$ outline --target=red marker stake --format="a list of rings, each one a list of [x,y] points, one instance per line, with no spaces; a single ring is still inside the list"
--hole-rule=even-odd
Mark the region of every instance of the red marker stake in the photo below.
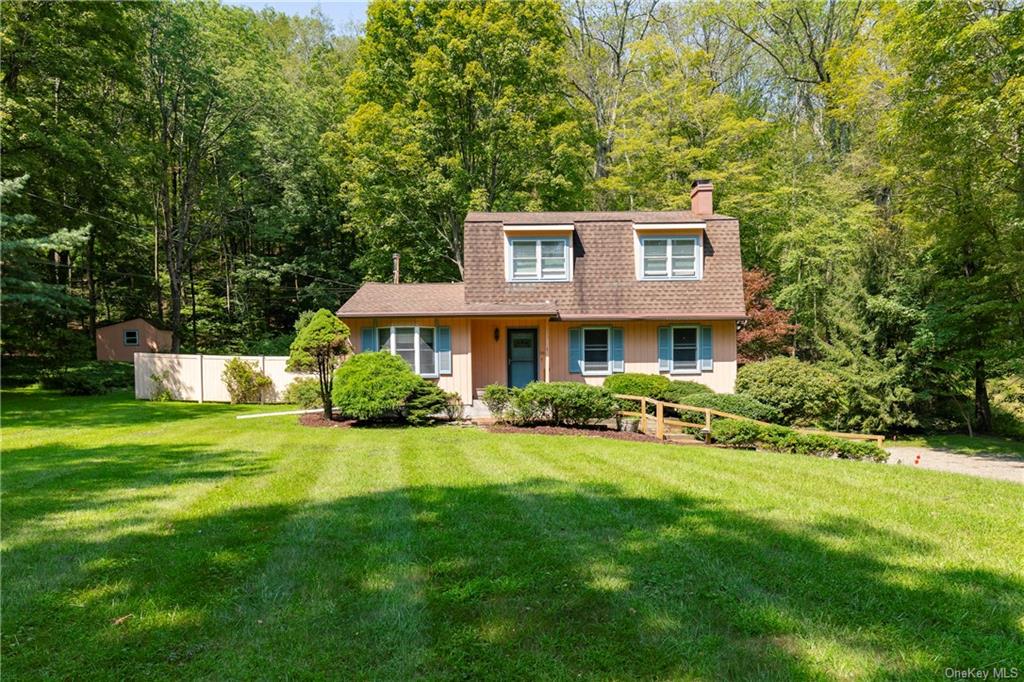
[[[915,458],[914,464],[917,465],[919,464],[921,456],[919,453]]]

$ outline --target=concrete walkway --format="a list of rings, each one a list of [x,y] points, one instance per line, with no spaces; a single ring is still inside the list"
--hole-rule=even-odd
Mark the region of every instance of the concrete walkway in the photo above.
[[[979,454],[973,455],[963,455],[944,450],[914,446],[892,446],[884,448],[890,453],[889,463],[964,474],[1009,481],[1024,485],[1024,459],[1010,455]],[[921,459],[915,464],[918,455]]]

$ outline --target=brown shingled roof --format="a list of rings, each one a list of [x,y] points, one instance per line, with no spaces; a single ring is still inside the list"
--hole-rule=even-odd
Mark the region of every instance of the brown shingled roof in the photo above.
[[[464,292],[465,283],[418,283],[398,284],[367,282],[336,312],[342,317],[454,316],[555,315],[557,311],[554,305],[545,303],[509,304],[478,303],[471,305],[466,303]]]
[[[734,220],[730,217],[718,214],[710,215],[697,215],[690,211],[621,211],[617,212],[470,212],[467,216],[465,223],[503,223],[507,225],[552,224],[566,224],[584,222],[623,223],[701,222],[712,220]]]

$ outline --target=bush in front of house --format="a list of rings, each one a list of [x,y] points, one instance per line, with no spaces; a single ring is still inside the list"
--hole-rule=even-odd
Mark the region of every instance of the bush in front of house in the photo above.
[[[93,395],[105,393],[112,390],[131,390],[134,386],[134,369],[132,363],[118,362],[90,361],[60,370],[44,372],[40,378],[40,382],[43,388],[60,391],[68,395]]]
[[[660,397],[664,401],[686,404],[690,404],[689,397],[696,395],[713,395],[714,391],[709,387],[703,384],[694,381],[672,380],[662,393]]]
[[[457,393],[447,392],[431,382],[421,378],[421,382],[407,398],[403,414],[409,423],[416,426],[428,424],[438,415],[443,415],[451,422],[462,418],[462,403],[461,398]]]
[[[731,394],[695,393],[689,395],[681,402],[696,407],[704,407],[761,421],[776,422],[780,421],[780,414],[777,409],[745,395]],[[685,418],[689,420],[699,413],[685,412]]]
[[[231,404],[241,404],[262,403],[266,401],[268,392],[273,388],[272,380],[260,370],[255,362],[245,361],[238,357],[234,357],[226,363],[222,372],[222,379],[229,394]]]
[[[351,356],[337,369],[334,377],[332,395],[334,404],[343,415],[357,419],[371,421],[401,419],[408,399],[423,383],[422,378],[415,374],[402,358],[385,351],[361,353]]]
[[[778,409],[783,423],[794,425],[809,425],[834,422],[840,406],[841,387],[838,378],[831,373],[813,364],[786,357],[782,357],[746,365],[737,373],[736,392]]]
[[[512,397],[517,390],[501,384],[492,384],[485,387],[482,396],[482,401],[488,409],[491,415],[497,420],[506,422],[513,421],[511,412],[512,402]]]
[[[671,384],[667,377],[656,374],[628,373],[611,374],[604,379],[603,386],[613,393],[640,396],[650,398],[660,399],[664,392]]]
[[[572,382],[555,382],[551,383],[533,382],[522,389],[512,393],[511,405],[515,420],[521,423],[546,423],[569,426],[582,426],[614,417],[619,408],[618,402],[607,388]]]
[[[888,458],[888,453],[872,442],[846,440],[825,434],[801,433],[791,428],[774,425],[765,425],[745,420],[733,419],[715,420],[712,429],[712,438],[716,443],[738,447],[755,447],[772,451],[821,457],[831,457],[856,460],[870,460],[884,463]]]
[[[322,400],[319,379],[306,377],[301,377],[293,380],[286,388],[283,397],[283,401],[288,404],[296,405],[305,409],[322,408]]]

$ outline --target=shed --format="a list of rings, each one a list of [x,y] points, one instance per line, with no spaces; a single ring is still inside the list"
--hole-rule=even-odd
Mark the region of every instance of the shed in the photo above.
[[[116,361],[133,362],[135,352],[169,352],[172,347],[173,333],[158,321],[140,317],[97,327],[96,334],[96,359],[102,361]]]

